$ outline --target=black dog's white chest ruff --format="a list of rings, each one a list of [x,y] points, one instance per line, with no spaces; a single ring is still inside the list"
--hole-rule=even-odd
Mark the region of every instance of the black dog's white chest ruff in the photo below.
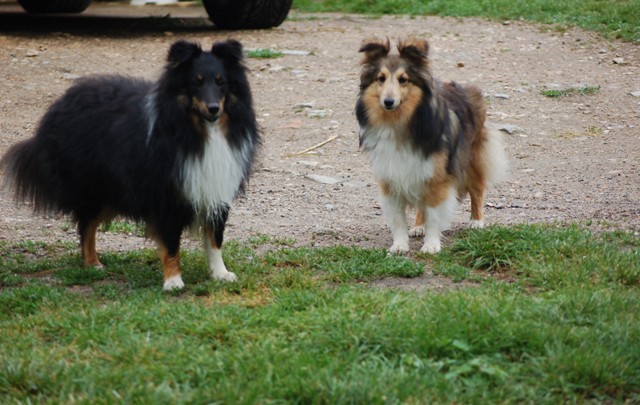
[[[244,182],[254,147],[252,137],[248,136],[245,141],[240,147],[235,147],[229,144],[223,131],[218,123],[212,123],[207,126],[208,135],[202,155],[188,156],[183,163],[182,174],[183,183],[182,187],[184,195],[194,208],[197,216],[211,219],[218,215],[218,211],[221,207],[230,206]]]

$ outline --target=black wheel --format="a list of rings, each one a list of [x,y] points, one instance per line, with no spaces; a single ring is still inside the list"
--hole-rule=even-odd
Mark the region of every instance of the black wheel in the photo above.
[[[203,4],[210,18],[217,27],[224,29],[253,29],[270,28],[280,25],[285,19],[291,7],[292,0],[203,0]]]
[[[31,13],[78,13],[84,11],[90,4],[92,0],[18,0],[21,6],[27,11]]]

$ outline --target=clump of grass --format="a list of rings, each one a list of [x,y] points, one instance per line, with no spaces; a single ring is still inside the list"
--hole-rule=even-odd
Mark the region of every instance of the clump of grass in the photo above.
[[[580,95],[588,95],[595,94],[599,93],[599,92],[601,88],[598,84],[598,86],[592,86],[586,85],[577,89],[577,93]]]
[[[246,51],[246,56],[250,58],[267,59],[278,58],[283,56],[282,52],[276,50],[266,49],[256,49],[254,50],[250,50]]]
[[[574,95],[591,95],[599,93],[600,89],[600,86],[592,86],[587,85],[576,88],[577,87],[571,87],[563,89],[547,89],[541,90],[541,94],[547,97],[554,98],[569,96]]]
[[[294,238],[284,237],[273,237],[269,235],[259,233],[254,235],[247,238],[247,242],[253,247],[263,246],[270,245],[278,247],[292,247],[296,242]]]
[[[456,238],[451,247],[438,260],[439,266],[436,271],[447,274],[449,268],[458,269],[447,262],[450,261],[467,270],[469,275],[473,272],[480,272],[485,274],[500,273],[521,281],[523,285],[547,289],[559,289],[570,285],[582,286],[606,285],[611,283],[630,286],[640,286],[640,255],[637,249],[621,249],[618,245],[634,245],[638,239],[636,235],[623,233],[607,234],[597,238],[577,226],[561,227],[538,225],[520,225],[508,228],[491,227],[481,232],[466,231]]]
[[[401,256],[388,256],[386,251],[382,249],[362,249],[354,247],[336,246],[324,248],[309,248],[303,247],[295,249],[283,250],[276,252],[270,252],[265,256],[265,260],[268,264],[278,266],[307,266],[319,272],[325,280],[336,282],[366,281],[385,276],[408,277],[416,277],[424,273],[424,266]]]
[[[101,232],[121,233],[129,235],[133,235],[141,237],[145,236],[146,228],[144,224],[125,221],[120,220],[118,221],[112,221],[109,223],[101,225]]]
[[[554,98],[556,98],[566,96],[573,94],[573,89],[565,89],[561,90],[555,89],[544,89],[546,90],[541,90],[541,94],[547,97]]]

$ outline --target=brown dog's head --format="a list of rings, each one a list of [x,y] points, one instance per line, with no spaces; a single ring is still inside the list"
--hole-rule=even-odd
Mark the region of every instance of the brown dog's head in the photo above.
[[[425,91],[432,86],[432,78],[429,70],[428,57],[429,46],[426,40],[412,39],[398,41],[397,47],[398,53],[391,53],[389,40],[372,39],[364,42],[359,51],[364,53],[360,78],[360,95],[368,110],[370,118],[373,116],[386,117],[386,120],[396,120],[401,117],[411,115],[414,109],[422,99]]]

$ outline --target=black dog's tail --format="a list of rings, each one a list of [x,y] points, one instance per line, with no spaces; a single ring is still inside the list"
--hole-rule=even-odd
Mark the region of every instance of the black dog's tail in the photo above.
[[[45,149],[39,144],[37,136],[13,145],[3,157],[0,163],[0,168],[5,168],[4,188],[14,192],[16,202],[30,202],[34,211],[43,213],[58,210],[53,193],[55,187],[51,184],[52,174],[51,169],[47,163],[49,161]]]

